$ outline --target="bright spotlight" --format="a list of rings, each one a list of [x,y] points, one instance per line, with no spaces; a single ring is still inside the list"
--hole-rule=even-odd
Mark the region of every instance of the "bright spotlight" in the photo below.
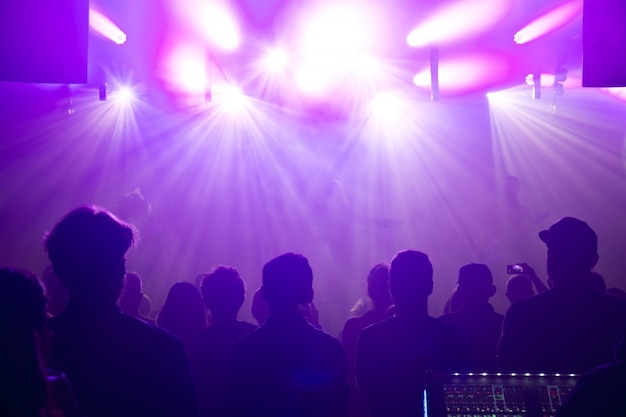
[[[381,63],[373,57],[364,55],[360,57],[355,60],[354,65],[355,71],[360,77],[370,79],[374,78],[380,74],[382,69]]]
[[[263,60],[264,65],[267,70],[271,72],[280,72],[285,69],[288,63],[288,58],[287,53],[283,50],[279,48],[268,51]]]
[[[231,113],[235,113],[244,108],[247,102],[247,98],[241,89],[238,87],[230,85],[215,86],[213,90],[214,94],[214,102],[222,108]]]
[[[135,96],[132,89],[129,87],[122,87],[119,91],[117,97],[117,99],[125,103],[129,103],[135,99]]]
[[[89,24],[92,29],[103,36],[117,44],[121,45],[125,43],[127,39],[126,34],[113,22],[101,13],[96,10],[90,8],[89,13]]]
[[[410,32],[406,40],[408,45],[412,47],[420,47],[432,44],[438,44],[452,41],[486,31],[487,29],[500,22],[510,9],[512,4],[512,0],[460,0],[441,9],[423,23]]]
[[[232,13],[225,5],[215,2],[205,5],[203,13],[203,22],[202,27],[205,33],[211,42],[223,49],[228,51],[232,51],[238,48],[240,44],[240,36],[238,23]]]
[[[369,107],[370,115],[376,119],[386,122],[392,121],[402,113],[404,106],[402,98],[396,92],[383,92],[376,95],[370,102]]]
[[[570,2],[563,4],[534,20],[517,32],[514,36],[514,42],[518,44],[525,44],[554,31],[574,19],[582,11],[582,1],[575,0]]]

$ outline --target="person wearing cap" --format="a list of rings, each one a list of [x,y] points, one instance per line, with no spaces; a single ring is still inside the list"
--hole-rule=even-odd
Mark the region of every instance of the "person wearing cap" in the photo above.
[[[488,300],[495,294],[496,288],[493,284],[492,274],[487,265],[472,263],[460,267],[456,292],[462,307],[460,311],[445,314],[439,318],[446,322],[459,326],[465,333],[469,341],[475,370],[485,371],[490,370],[496,370],[497,366],[496,357],[496,349],[500,336],[504,316],[494,311],[493,307]]]
[[[626,302],[594,287],[591,272],[599,260],[597,249],[597,235],[587,223],[573,217],[565,217],[538,235],[547,247],[547,272],[552,288],[543,293],[512,305],[505,316],[502,334],[498,349],[499,362],[502,370],[534,372],[586,372],[601,364],[612,362],[612,346],[617,337],[626,326]]]

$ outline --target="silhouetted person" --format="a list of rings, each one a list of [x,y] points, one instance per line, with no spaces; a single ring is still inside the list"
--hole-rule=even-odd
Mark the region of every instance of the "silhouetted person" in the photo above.
[[[265,323],[270,314],[270,309],[267,302],[262,295],[261,287],[255,293],[251,305],[251,313],[259,326]],[[312,302],[307,304],[303,313],[308,322],[318,329],[323,329],[319,321],[319,313],[314,303]]]
[[[582,375],[577,384],[558,411],[556,417],[626,417],[626,332],[623,332],[616,342],[614,352],[615,363],[599,367],[587,374]]]
[[[312,271],[305,256],[288,253],[273,259],[264,266],[262,293],[270,308],[270,316],[260,328],[235,342],[229,351],[228,360],[225,416],[276,417],[296,416],[301,417],[348,416],[349,391],[345,355],[338,341],[310,325],[303,316],[304,308],[313,300]]]
[[[200,333],[206,327],[206,316],[200,293],[194,284],[187,282],[177,282],[171,287],[164,304],[156,320],[157,325],[179,338],[185,348],[189,348],[191,343]]]
[[[609,287],[606,291],[610,294],[611,294],[620,298],[626,299],[626,292],[620,288],[614,287],[610,288]]]
[[[547,272],[553,288],[542,294],[517,302],[510,307],[505,317],[502,336],[498,350],[501,366],[506,370],[545,372],[585,372],[612,360],[611,350],[613,342],[626,325],[626,302],[594,287],[590,274],[598,259],[596,234],[586,222],[570,217],[565,217],[538,235],[547,244]]]
[[[487,265],[474,263],[462,266],[459,271],[457,291],[462,306],[460,311],[443,315],[439,319],[458,326],[464,331],[470,344],[473,364],[475,370],[493,370],[497,369],[496,350],[500,338],[503,320],[504,316],[494,311],[493,307],[488,300],[495,294],[496,288],[493,284],[493,277]]]
[[[201,416],[219,416],[224,386],[224,374],[227,352],[234,341],[256,329],[258,326],[236,319],[245,298],[245,285],[238,272],[235,268],[224,266],[219,266],[210,273],[205,275],[201,282],[202,300],[211,313],[211,323],[208,327],[201,331],[197,339],[193,341],[190,351],[190,359],[195,378]]]
[[[155,324],[154,320],[150,319],[141,311],[145,303],[151,304],[150,300],[142,291],[142,282],[141,278],[138,274],[131,272],[127,272],[125,275],[122,292],[119,298],[118,303],[123,313],[140,319],[150,324]]]
[[[389,289],[389,267],[385,264],[376,264],[369,272],[367,279],[367,290],[368,296],[371,302],[371,308],[364,314],[360,316],[351,318],[345,323],[341,336],[341,340],[347,359],[352,398],[351,403],[351,415],[361,415],[362,402],[358,393],[355,376],[355,366],[357,341],[361,331],[367,327],[382,320],[385,313],[392,303],[391,295]]]
[[[47,309],[48,314],[53,317],[58,315],[63,311],[67,304],[69,299],[69,294],[66,288],[61,284],[53,270],[52,265],[48,265],[43,273],[42,280],[45,288],[46,296],[48,300]]]
[[[531,297],[535,295],[532,282],[528,276],[523,274],[512,275],[507,281],[506,284],[506,296],[509,301],[512,304],[517,302]]]
[[[423,416],[423,403],[422,399],[425,381],[425,375],[428,370],[465,370],[470,366],[469,349],[467,341],[462,331],[457,327],[428,315],[428,298],[433,289],[433,268],[426,254],[411,249],[397,253],[391,262],[389,287],[397,310],[395,316],[362,330],[357,346],[356,365],[356,376],[358,385],[361,392],[369,402],[372,417]]]
[[[125,273],[125,254],[134,242],[134,233],[131,227],[121,222],[105,210],[85,205],[72,211],[58,221],[45,240],[45,246],[56,274],[69,291],[70,300],[64,312],[49,322],[55,335],[52,346],[54,364],[65,373],[74,386],[77,397],[86,414],[91,417],[158,416],[197,416],[197,409],[191,373],[181,344],[176,338],[139,320],[122,313],[116,303],[120,293]]]
[[[28,271],[8,268],[1,268],[0,273],[0,415],[7,417],[61,417],[80,416],[79,407],[69,383],[62,374],[47,368],[48,354],[46,321],[46,299],[43,288],[36,277]]]

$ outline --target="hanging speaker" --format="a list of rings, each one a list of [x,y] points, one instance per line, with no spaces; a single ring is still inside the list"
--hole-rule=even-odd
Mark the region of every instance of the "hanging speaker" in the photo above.
[[[36,83],[61,83],[66,84],[87,82],[87,60],[89,17],[89,0],[0,0],[0,81]]]
[[[626,87],[626,0],[585,0],[583,11],[583,87]]]

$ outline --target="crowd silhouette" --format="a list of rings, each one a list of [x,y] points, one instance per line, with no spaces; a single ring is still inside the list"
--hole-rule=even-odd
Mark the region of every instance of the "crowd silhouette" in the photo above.
[[[304,255],[287,252],[268,261],[262,269],[262,285],[254,294],[252,309],[257,325],[238,319],[248,291],[244,280],[235,267],[221,265],[189,282],[174,283],[156,319],[149,316],[150,299],[142,290],[142,277],[125,269],[126,254],[137,238],[136,229],[101,207],[80,206],[62,217],[45,236],[44,247],[50,262],[40,281],[32,272],[12,267],[0,268],[0,415],[11,417],[214,417],[403,417],[424,415],[423,395],[428,371],[568,373],[583,374],[556,416],[626,416],[626,294],[618,288],[606,289],[603,277],[593,270],[599,259],[597,234],[585,221],[566,216],[538,235],[537,244],[545,244],[547,275],[543,280],[528,263],[518,263],[521,272],[509,277],[504,290],[511,304],[505,314],[497,313],[489,300],[497,291],[490,267],[481,263],[459,265],[458,282],[441,317],[429,314],[429,299],[436,284],[433,264],[426,253],[411,249],[398,252],[389,262],[375,265],[367,275],[367,296],[360,300],[338,338],[323,332],[314,302],[314,270]]]

